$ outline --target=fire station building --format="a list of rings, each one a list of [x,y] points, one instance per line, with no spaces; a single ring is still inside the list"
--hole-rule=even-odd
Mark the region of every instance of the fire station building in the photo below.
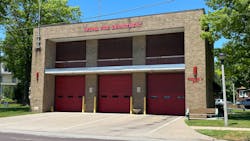
[[[213,106],[213,60],[212,51],[213,47],[200,37],[201,31],[199,20],[204,13],[203,9],[193,10],[144,16],[119,19],[58,25],[44,26],[40,28],[40,47],[37,44],[38,29],[34,29],[32,56],[31,91],[30,98],[32,110],[36,112],[56,111],[63,112],[83,112],[121,113],[140,112],[138,113],[169,115],[185,115],[185,109],[200,111],[200,113],[205,113],[207,109]]]

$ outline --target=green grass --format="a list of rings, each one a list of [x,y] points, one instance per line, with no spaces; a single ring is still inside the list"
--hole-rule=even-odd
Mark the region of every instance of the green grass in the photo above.
[[[222,120],[186,120],[186,124],[190,126],[208,126],[219,127],[223,127],[224,125],[224,121]],[[229,127],[235,127],[246,128],[250,128],[250,119],[248,120],[233,120],[229,119],[228,122]]]
[[[8,104],[8,106],[7,107],[3,104],[0,104],[0,108],[21,108],[28,107],[30,106],[24,106],[20,104]]]
[[[30,107],[28,106],[23,106],[19,104],[8,104],[8,107],[4,106],[6,105],[1,104],[0,107],[0,117],[4,117],[15,116],[21,115],[32,114],[32,112],[30,112]]]
[[[25,111],[19,110],[21,111],[10,111],[0,112],[0,117],[4,117],[17,116],[21,115],[32,114],[32,112]]]
[[[241,110],[233,110],[233,114],[229,114],[229,119],[238,120],[250,120],[250,110],[245,111]]]
[[[220,130],[195,130],[198,131],[200,133],[204,134],[208,136],[214,137],[214,138],[227,140],[232,141],[250,141],[250,132],[248,131],[236,131]]]
[[[229,117],[229,122],[228,120],[229,127],[237,127],[246,128],[250,128],[250,111],[237,110],[233,110],[233,114],[230,114]],[[221,118],[220,120],[186,120],[186,124],[190,126],[209,126],[222,127],[224,126],[224,122]]]

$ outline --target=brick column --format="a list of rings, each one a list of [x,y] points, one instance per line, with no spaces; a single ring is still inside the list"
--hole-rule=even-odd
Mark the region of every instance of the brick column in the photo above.
[[[98,86],[98,76],[95,74],[89,74],[85,75],[85,105],[86,103],[85,111],[88,112],[93,112],[94,104],[94,97],[95,95],[98,100],[97,96],[98,96],[97,92]],[[98,44],[98,40],[87,40],[86,43],[86,67],[95,67],[97,66]]]
[[[144,98],[146,95],[146,73],[133,73],[132,77],[133,85],[133,108],[136,109],[141,109],[143,113],[144,107]]]
[[[97,92],[98,86],[98,78],[96,74],[90,74],[85,76],[85,105],[86,103],[85,111],[88,112],[93,112],[94,106],[94,97],[95,95],[98,100],[97,96],[98,96]]]
[[[184,34],[185,40],[185,92],[186,108],[190,108],[190,112],[194,111],[198,111],[201,113],[205,113],[205,111],[207,107],[207,99],[206,101],[207,94],[206,85],[207,87],[206,76],[206,52],[205,41],[201,39],[200,35],[201,31],[198,18],[196,19],[198,20],[190,21],[186,22]],[[197,66],[198,70],[198,74],[197,77],[204,79],[202,80],[197,83],[193,83],[192,81],[188,81],[189,76],[190,77],[194,77],[193,72],[193,66]]]
[[[87,60],[86,65],[86,67],[96,67],[97,65],[98,48],[98,40],[87,40],[86,43],[86,62]]]
[[[145,61],[146,51],[146,36],[136,36],[134,37],[133,38],[133,56],[132,54],[133,58],[133,65],[144,65],[146,60]]]
[[[133,103],[134,109],[141,109],[143,113],[144,107],[144,98],[146,95],[146,73],[133,73],[132,76],[133,84],[132,82],[133,87],[133,91],[132,89],[133,95]],[[133,65],[143,65],[145,64],[146,44],[146,36],[136,36],[134,37],[133,38]]]
[[[43,74],[45,75],[44,82],[44,87],[43,104],[43,112],[50,111],[51,111],[52,106],[54,109],[54,105],[55,89],[55,76],[53,75],[49,75]],[[46,41],[45,54],[45,68],[53,68],[55,67],[56,53],[56,43],[48,40]]]

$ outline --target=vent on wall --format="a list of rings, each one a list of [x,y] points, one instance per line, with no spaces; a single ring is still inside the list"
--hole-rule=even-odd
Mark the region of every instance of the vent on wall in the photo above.
[[[41,38],[39,34],[36,38],[36,50],[40,50],[41,48]]]

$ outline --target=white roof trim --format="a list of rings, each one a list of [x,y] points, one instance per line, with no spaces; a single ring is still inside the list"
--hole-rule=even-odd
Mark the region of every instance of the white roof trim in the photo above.
[[[87,74],[108,74],[123,73],[142,72],[183,72],[185,69],[185,64],[166,64],[162,65],[142,65],[124,66],[115,66],[97,67],[91,67],[73,68],[59,68],[49,69],[45,69],[45,74],[56,75],[68,75]]]

